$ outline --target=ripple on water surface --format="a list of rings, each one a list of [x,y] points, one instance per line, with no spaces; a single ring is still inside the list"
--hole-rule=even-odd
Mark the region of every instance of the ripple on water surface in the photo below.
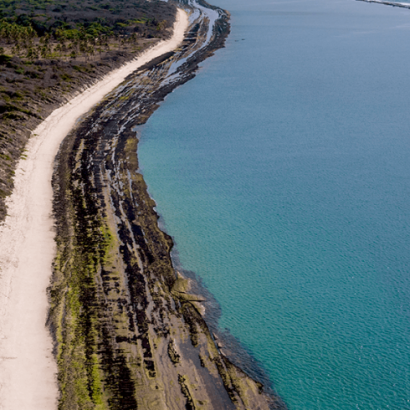
[[[410,323],[409,312],[410,278],[409,272],[410,192],[410,126],[407,120],[410,98],[408,41],[410,10],[345,0],[273,1],[218,0],[218,4],[232,13],[232,32],[226,48],[204,63],[199,76],[171,94],[143,129],[140,153],[142,170],[169,232],[175,239],[182,267],[197,273],[221,306],[220,327],[229,329],[265,368],[291,410],[410,409]]]

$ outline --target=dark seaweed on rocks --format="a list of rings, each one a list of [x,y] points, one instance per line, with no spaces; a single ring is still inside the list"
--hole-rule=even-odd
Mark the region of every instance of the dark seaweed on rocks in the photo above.
[[[49,290],[51,306],[49,323],[54,337],[60,393],[59,409],[133,409],[138,408],[281,409],[285,408],[278,399],[264,393],[262,385],[230,362],[216,345],[201,312],[201,297],[191,294],[189,281],[176,273],[170,255],[173,245],[172,239],[158,227],[158,217],[138,165],[135,125],[143,125],[169,92],[194,77],[199,63],[223,46],[229,30],[229,13],[215,7],[220,16],[213,28],[211,42],[204,44],[209,20],[202,14],[191,26],[186,40],[176,52],[162,56],[134,73],[116,90],[109,95],[84,118],[63,142],[56,161],[53,182],[58,254],[55,261],[52,282]],[[195,2],[185,2],[188,9],[195,7]],[[183,62],[176,71],[173,67],[177,61]]]

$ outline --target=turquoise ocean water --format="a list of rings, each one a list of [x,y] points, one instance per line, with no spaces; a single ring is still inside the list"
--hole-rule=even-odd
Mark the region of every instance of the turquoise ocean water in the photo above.
[[[197,77],[172,93],[143,129],[139,153],[142,170],[166,227],[175,240],[182,268],[195,272],[220,305],[219,328],[227,328],[262,365],[290,410],[410,409],[410,10],[347,0],[212,0],[232,13],[232,31],[226,47],[204,63]]]

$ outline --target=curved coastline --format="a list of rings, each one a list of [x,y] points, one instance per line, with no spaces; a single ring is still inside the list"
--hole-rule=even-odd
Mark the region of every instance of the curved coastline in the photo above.
[[[100,384],[93,376],[94,370],[87,365],[97,353],[102,381],[110,373],[110,382],[105,382],[105,400],[113,400],[117,397],[128,397],[130,408],[211,408],[285,408],[279,399],[263,392],[263,385],[248,376],[227,358],[200,313],[202,297],[191,293],[189,282],[175,271],[170,255],[173,245],[172,239],[158,227],[158,217],[139,168],[136,152],[139,140],[137,126],[144,124],[160,103],[173,89],[194,77],[199,63],[223,46],[229,30],[229,13],[199,0],[182,2],[191,15],[190,27],[183,44],[175,53],[167,53],[129,76],[124,84],[108,96],[73,130],[63,143],[56,161],[54,212],[57,220],[58,256],[53,281],[51,323],[57,343],[57,352],[64,382],[70,384],[73,350],[89,351],[89,358],[81,364],[90,384]],[[92,307],[83,312],[83,325],[71,319],[62,326],[61,317],[72,317],[66,294],[60,289],[69,288],[77,281],[84,281],[84,272],[90,279],[88,292],[78,291],[71,295],[80,304],[86,299]],[[77,344],[71,335],[79,332],[99,335],[83,345]],[[77,394],[73,385],[65,391],[62,408]],[[218,19],[209,18],[204,9],[218,13]],[[60,350],[58,341],[62,336],[64,341]],[[93,260],[92,266],[85,261]]]
[[[74,125],[78,117],[83,115],[107,93],[123,81],[126,76],[154,58],[177,47],[183,39],[188,22],[184,12],[180,11],[179,18],[174,27],[174,34],[169,40],[158,44],[135,60],[114,71],[54,112],[36,128],[28,145],[26,159],[21,160],[16,171],[15,187],[13,195],[7,200],[9,215],[0,228],[1,308],[0,322],[2,334],[1,346],[0,405],[5,409],[29,408],[54,409],[58,398],[56,378],[57,368],[52,352],[53,344],[45,324],[48,306],[46,290],[50,279],[52,261],[55,255],[52,213],[52,197],[51,180],[53,169],[53,161],[60,143]]]
[[[64,409],[74,404],[82,408],[115,409],[152,408],[260,408],[285,409],[283,403],[276,397],[264,393],[262,385],[248,376],[228,359],[200,313],[201,296],[191,294],[189,282],[176,272],[171,261],[172,239],[158,228],[158,216],[138,166],[135,126],[144,124],[168,93],[195,76],[198,64],[223,45],[229,32],[229,13],[200,0],[183,0],[182,5],[190,15],[189,30],[181,47],[174,49],[183,39],[181,13],[172,39],[150,50],[127,68],[121,68],[55,112],[35,130],[38,136],[30,141],[27,160],[19,165],[15,192],[9,201],[11,213],[0,231],[3,294],[2,331],[7,334],[2,343],[1,405],[8,409],[21,408],[54,408],[60,393],[59,408]],[[55,255],[51,212],[54,216],[57,248],[52,281],[48,294],[51,304],[48,322],[53,338],[53,343],[43,326],[47,308],[46,288],[51,271],[47,268]],[[45,175],[50,182],[54,155],[60,142],[69,131],[56,158],[53,177],[54,203],[51,211],[51,188],[40,184]],[[47,148],[48,156],[42,154],[45,144],[41,136],[53,133],[52,125],[60,127],[60,133]],[[64,122],[64,108],[71,105],[70,120]],[[78,124],[77,119],[104,97]],[[27,317],[27,303],[37,302]],[[103,96],[125,79],[124,83],[107,96]],[[57,356],[58,370],[51,355]],[[55,384],[58,372],[59,392]],[[213,16],[205,14],[212,9]],[[26,231],[27,220],[31,229]]]

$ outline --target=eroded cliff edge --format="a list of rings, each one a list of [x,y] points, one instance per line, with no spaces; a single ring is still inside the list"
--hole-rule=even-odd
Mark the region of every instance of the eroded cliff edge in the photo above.
[[[199,63],[223,46],[229,31],[229,13],[199,0],[187,0],[182,5],[191,13],[191,27],[181,48],[157,59],[134,73],[82,120],[64,141],[57,157],[53,181],[58,253],[49,292],[51,305],[49,324],[55,339],[55,352],[59,367],[60,409],[211,409],[255,409],[284,408],[279,399],[263,393],[263,387],[230,362],[218,348],[200,312],[201,297],[189,293],[189,283],[174,270],[170,256],[173,240],[158,228],[158,217],[139,168],[137,154],[138,140],[135,127],[144,123],[168,93],[194,76]]]

